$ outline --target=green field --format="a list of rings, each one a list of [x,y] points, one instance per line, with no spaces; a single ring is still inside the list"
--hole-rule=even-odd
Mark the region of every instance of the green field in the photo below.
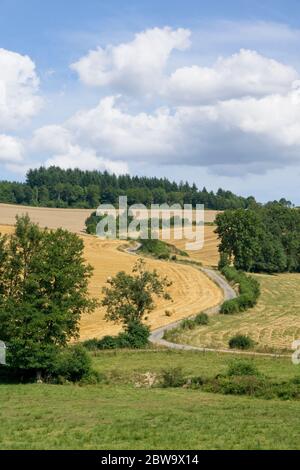
[[[0,385],[1,408],[0,449],[280,449],[300,449],[300,426],[299,422],[300,402],[294,401],[268,400],[203,393],[197,390],[183,389],[138,389],[133,386],[137,374],[150,371],[160,372],[162,368],[181,366],[186,375],[202,375],[211,376],[224,371],[232,358],[227,355],[191,352],[152,351],[130,352],[104,352],[94,358],[94,366],[106,376],[106,383],[86,386],[70,385]],[[287,359],[255,358],[259,370],[270,377],[284,380],[291,378],[300,373],[300,369]]]
[[[254,350],[262,352],[282,352],[289,351],[294,340],[300,339],[300,274],[263,275],[255,276],[261,284],[261,295],[257,304],[253,309],[233,315],[218,315],[211,318],[208,326],[202,326],[192,330],[179,331],[168,334],[168,340],[190,345],[217,348],[228,348],[228,342],[231,337],[237,334],[249,335],[256,343]]]

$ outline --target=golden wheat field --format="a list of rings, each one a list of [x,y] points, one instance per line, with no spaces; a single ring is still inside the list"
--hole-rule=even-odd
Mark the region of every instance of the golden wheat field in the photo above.
[[[195,261],[200,262],[205,266],[217,266],[219,261],[218,242],[218,238],[215,232],[216,226],[206,225],[204,227],[204,245],[202,249],[194,251],[187,251],[190,259]],[[171,238],[166,241],[174,245],[179,249],[185,251],[187,250],[186,245],[192,241],[185,239],[176,240],[174,236],[174,228],[171,232]]]
[[[177,336],[176,341],[197,346],[220,348],[228,347],[228,340],[233,336],[237,334],[249,335],[256,343],[255,349],[258,351],[281,351],[290,350],[293,341],[300,339],[300,274],[282,274],[278,275],[256,275],[261,285],[261,296],[256,307],[248,311],[233,315],[219,315],[211,317],[209,325],[187,332],[182,332]]]
[[[36,207],[32,207],[4,204],[0,204],[0,224],[7,225],[14,225],[16,215],[28,214],[33,222],[39,223],[43,227],[48,227],[54,229],[62,227],[70,231],[83,234],[85,227],[85,221],[92,211],[84,209],[57,209]],[[205,234],[205,238],[204,247],[198,251],[189,251],[190,258],[201,262],[205,265],[214,266],[218,265],[218,240],[216,234],[214,233],[215,227],[206,225],[204,228]],[[180,249],[185,250],[185,245],[188,240],[174,240],[173,231],[171,231],[171,239],[165,241],[168,241]],[[210,223],[214,222],[216,215],[220,212],[208,209],[205,213],[205,221]]]
[[[82,232],[85,228],[85,221],[93,211],[92,209],[75,209],[77,208],[65,209],[35,207],[7,204],[0,203],[0,223],[4,225],[14,225],[16,215],[21,215],[27,213],[30,217],[32,221],[38,223],[44,227],[46,226],[54,229],[62,227],[73,232]],[[207,210],[204,212],[205,216],[205,222],[210,223],[215,221],[216,215],[220,212],[213,210]],[[138,211],[137,218],[143,219],[145,216],[142,211]]]
[[[222,301],[222,291],[202,273],[193,267],[162,261],[147,259],[148,269],[157,269],[161,275],[166,275],[173,284],[169,291],[174,302],[158,300],[156,309],[150,314],[149,325],[153,328],[159,327],[182,318],[195,314],[205,309],[218,304]],[[82,235],[84,241],[86,261],[94,267],[94,274],[90,284],[90,294],[101,299],[101,290],[108,277],[115,275],[120,270],[130,272],[137,259],[136,256],[120,251],[119,247],[125,242],[115,241],[104,241],[92,236]],[[81,322],[81,339],[85,339],[117,333],[121,328],[104,320],[105,310],[99,307],[93,314],[83,316]],[[12,233],[13,226],[0,226],[0,233]]]
[[[85,221],[89,216],[93,210],[79,209],[57,209],[37,207],[33,207],[18,205],[4,204],[0,204],[0,224],[7,225],[14,225],[15,221],[16,215],[21,215],[28,214],[32,222],[38,223],[42,227],[47,227],[52,229],[56,229],[62,227],[72,232],[80,233],[84,231],[85,225]]]

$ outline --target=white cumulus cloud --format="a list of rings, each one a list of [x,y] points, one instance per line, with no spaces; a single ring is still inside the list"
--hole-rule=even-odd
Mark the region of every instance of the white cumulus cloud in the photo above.
[[[83,170],[91,170],[108,171],[118,175],[128,173],[128,167],[125,162],[108,160],[102,157],[99,157],[94,149],[82,148],[78,145],[71,145],[66,153],[54,155],[45,162],[45,167],[54,166],[58,166],[64,169],[75,168],[79,168]]]
[[[67,127],[55,125],[50,125],[37,129],[34,133],[33,138],[28,142],[27,149],[28,153],[39,155],[42,154],[46,158],[45,165],[46,167],[54,165],[65,169],[70,168],[79,168],[85,170],[96,170],[113,172],[117,174],[123,174],[128,172],[128,167],[125,161],[114,161],[104,157],[98,153],[96,148],[91,147],[91,145],[84,146]]]
[[[164,165],[204,166],[217,173],[226,174],[260,173],[270,168],[279,168],[300,163],[300,89],[291,89],[286,95],[275,94],[260,98],[251,97],[221,101],[209,105],[189,106],[181,106],[172,111],[169,107],[159,108],[151,113],[131,113],[120,106],[116,97],[103,98],[95,108],[80,111],[64,124],[61,134],[71,136],[71,143],[64,153],[67,157],[62,158],[62,152],[55,157],[55,163],[66,162],[71,166],[83,164],[88,161],[95,165],[93,156],[100,155],[104,159],[110,161]],[[85,156],[79,159],[76,145],[83,149],[89,149],[90,157]],[[55,151],[49,139],[51,151]]]
[[[87,55],[83,57],[77,62],[71,65],[71,68],[77,72],[83,83],[92,86],[111,86],[119,89],[136,93],[141,92],[157,90],[161,83],[163,72],[170,55],[173,50],[184,50],[188,48],[190,44],[190,31],[186,29],[180,29],[174,30],[168,27],[149,29],[137,34],[132,42],[124,43],[115,46],[109,45],[105,48],[99,47],[95,50],[91,50]]]
[[[13,58],[19,66],[19,72],[12,73],[13,66],[4,73],[0,68],[0,160],[22,167],[30,160],[68,168],[108,170],[119,174],[127,172],[129,164],[134,172],[140,164],[159,168],[163,165],[189,166],[193,168],[206,167],[211,173],[235,176],[253,173],[260,174],[271,169],[300,166],[300,84],[298,72],[291,66],[262,55],[254,50],[242,49],[235,53],[219,59],[210,67],[201,65],[202,57],[194,55],[188,61],[175,65],[170,57],[173,50],[186,50],[190,42],[190,31],[185,29],[153,28],[135,35],[133,41],[113,46],[108,46],[91,51],[72,66],[84,84],[106,88],[103,96],[94,107],[79,110],[65,122],[45,126],[35,130],[32,136],[25,141],[6,135],[6,131],[1,129],[1,121],[13,124],[22,119],[29,116],[39,107],[38,80],[32,61],[27,57],[17,55]],[[146,107],[143,97],[151,96]],[[32,100],[32,107],[25,105]],[[6,115],[2,103],[6,103]],[[186,59],[183,53],[179,60]],[[8,93],[10,81],[12,89]]]
[[[297,71],[291,67],[269,58],[263,56],[254,51],[242,49],[237,53],[225,58],[219,58],[213,67],[201,67],[197,65],[178,68],[169,78],[166,89],[166,93],[173,103],[194,105],[201,103],[207,103],[217,100],[223,100],[246,96],[262,96],[275,93],[283,93],[290,89],[293,82],[299,78]]]
[[[103,152],[105,155],[124,158],[131,160],[138,159],[142,161],[148,158],[159,159],[162,155],[173,153],[172,133],[174,120],[167,108],[160,108],[152,113],[147,113],[143,112],[135,114],[131,114],[118,107],[116,97],[111,96],[102,99],[96,107],[88,110],[84,110],[79,112],[65,124],[80,141],[94,146]]]
[[[18,139],[4,134],[0,134],[0,162],[11,163],[9,162],[16,163],[21,162],[23,158],[23,146],[22,142]]]
[[[41,98],[38,94],[39,84],[39,79],[36,73],[34,62],[29,57],[13,52],[4,49],[0,49],[0,131],[13,129],[35,115],[40,110],[42,102]]]

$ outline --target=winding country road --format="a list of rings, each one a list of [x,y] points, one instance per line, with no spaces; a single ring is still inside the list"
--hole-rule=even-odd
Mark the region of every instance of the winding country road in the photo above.
[[[192,346],[188,345],[184,345],[170,342],[163,339],[165,332],[173,329],[179,326],[182,320],[167,324],[169,325],[165,326],[157,329],[151,332],[150,338],[150,342],[156,345],[164,346],[170,348],[174,349],[187,350],[198,350],[203,351],[208,349],[206,349]],[[198,268],[219,286],[223,292],[224,296],[224,300],[230,300],[236,297],[236,293],[233,289],[220,274],[213,270],[208,268]],[[213,307],[209,309],[204,312],[208,315],[213,315],[219,313],[222,303],[217,306]]]
[[[263,353],[247,351],[223,349],[208,348],[204,348],[188,345],[173,343],[163,339],[165,332],[169,331],[179,326],[182,321],[181,320],[157,329],[151,332],[150,341],[154,345],[166,347],[170,349],[181,350],[205,352],[214,352],[239,355],[277,357],[290,357],[290,355]],[[203,273],[204,273],[220,287],[224,294],[224,300],[230,300],[238,296],[232,287],[228,283],[218,272],[208,268],[200,268]],[[209,315],[219,314],[222,303],[220,305],[209,309],[203,312]]]

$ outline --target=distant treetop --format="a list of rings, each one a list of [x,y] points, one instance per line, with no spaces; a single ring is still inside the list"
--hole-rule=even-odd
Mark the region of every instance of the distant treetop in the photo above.
[[[173,204],[204,204],[207,209],[221,210],[253,207],[257,204],[254,197],[245,198],[228,191],[220,189],[215,193],[204,188],[200,191],[196,185],[183,182],[177,183],[166,178],[144,177],[125,175],[116,176],[107,172],[91,171],[84,171],[77,169],[64,170],[58,167],[42,168],[29,170],[25,183],[12,182],[4,181],[0,182],[0,202],[38,206],[54,207],[95,208],[101,203],[117,204],[119,196],[124,195],[128,196],[128,204],[142,203],[149,207],[151,203],[160,204],[164,203]]]

